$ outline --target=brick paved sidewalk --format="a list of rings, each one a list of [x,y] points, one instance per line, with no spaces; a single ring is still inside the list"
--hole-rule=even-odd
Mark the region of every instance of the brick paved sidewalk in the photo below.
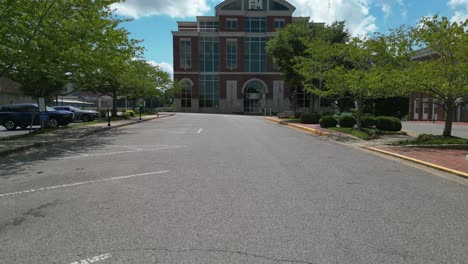
[[[432,121],[403,121],[406,123],[412,123],[429,124],[434,124],[434,122]],[[453,122],[453,126],[468,126],[468,122]],[[439,124],[444,125],[445,123],[445,121],[436,121],[435,124]]]
[[[456,170],[461,172],[468,173],[468,160],[465,160],[466,155],[468,155],[468,150],[441,149],[420,148],[414,147],[387,146],[386,146],[378,146],[374,148],[397,154],[407,157],[419,160],[430,163],[453,170]]]

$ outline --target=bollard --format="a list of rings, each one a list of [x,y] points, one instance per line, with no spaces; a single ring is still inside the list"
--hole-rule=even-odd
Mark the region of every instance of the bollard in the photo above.
[[[112,126],[111,125],[110,120],[110,111],[111,110],[107,109],[107,115],[108,123],[108,127]]]

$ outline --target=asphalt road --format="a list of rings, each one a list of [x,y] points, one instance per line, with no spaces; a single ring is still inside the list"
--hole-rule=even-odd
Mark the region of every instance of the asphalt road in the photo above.
[[[402,123],[403,127],[403,130],[413,132],[417,134],[427,134],[442,135],[444,130],[445,125],[443,124],[434,123],[426,122],[422,123],[412,122],[404,122]],[[454,136],[464,138],[468,138],[468,126],[457,125],[453,125],[452,130],[452,136]]]
[[[217,263],[269,263],[370,263],[468,263],[468,187],[400,163],[322,139],[254,117],[192,114],[178,114],[177,116],[111,130],[72,144],[68,143],[0,158],[0,263],[19,264],[147,263]]]

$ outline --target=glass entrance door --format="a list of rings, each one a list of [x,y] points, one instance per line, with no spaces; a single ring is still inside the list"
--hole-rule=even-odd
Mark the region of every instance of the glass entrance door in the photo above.
[[[244,100],[245,104],[244,108],[246,113],[260,113],[261,111],[261,104],[260,99],[247,99],[247,98]]]

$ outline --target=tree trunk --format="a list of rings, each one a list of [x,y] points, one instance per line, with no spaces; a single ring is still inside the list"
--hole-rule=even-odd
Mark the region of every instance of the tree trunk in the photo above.
[[[293,107],[294,115],[296,118],[297,106],[297,84],[295,87],[293,99]]]
[[[444,130],[443,135],[445,137],[449,137],[451,136],[453,120],[453,116],[455,108],[455,105],[453,104],[448,104],[446,107],[446,117]]]
[[[356,123],[357,129],[361,130],[362,128],[362,124],[361,119],[362,115],[361,102],[357,100],[356,103]]]
[[[111,111],[112,117],[117,117],[117,94],[118,93],[114,92],[112,94],[112,113]]]
[[[309,95],[310,105],[310,111],[311,113],[315,112],[315,98],[314,94],[310,93]]]

